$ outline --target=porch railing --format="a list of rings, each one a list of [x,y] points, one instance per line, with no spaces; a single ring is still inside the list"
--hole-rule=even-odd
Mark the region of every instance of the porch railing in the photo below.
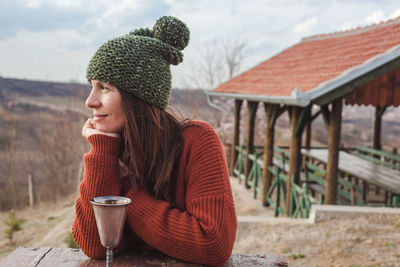
[[[300,177],[301,185],[294,183],[292,178],[292,183],[290,195],[290,209],[289,213],[290,217],[308,218],[312,204],[323,204],[325,193],[325,170],[317,165],[307,161],[301,169]],[[289,154],[284,150],[279,147],[274,147],[274,155],[273,166],[269,166],[268,170],[274,177],[266,197],[269,205],[274,208],[275,216],[282,214],[286,214],[284,208],[286,205],[286,187],[289,162]],[[337,199],[337,203],[343,205],[367,205],[364,200],[366,187],[353,183],[350,177],[345,173],[339,173],[338,178]],[[263,152],[263,147],[254,147],[252,152],[249,156],[252,163],[247,181],[252,190],[253,196],[256,199],[259,192],[259,184],[262,180],[264,168],[264,162],[262,158]],[[246,180],[244,175],[246,158],[246,149],[244,145],[235,147],[238,152],[238,158],[233,172],[238,178],[240,183]],[[390,205],[373,205],[376,206],[398,206],[397,200]]]

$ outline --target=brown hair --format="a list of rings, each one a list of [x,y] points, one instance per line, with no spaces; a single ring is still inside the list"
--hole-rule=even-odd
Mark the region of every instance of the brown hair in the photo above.
[[[143,187],[156,198],[164,200],[174,205],[175,188],[176,166],[183,148],[183,141],[181,133],[183,128],[182,124],[174,114],[158,108],[145,102],[124,90],[120,90],[122,98],[122,105],[126,115],[125,126],[123,132],[124,144],[122,160],[128,165],[130,173],[131,183],[134,186],[138,185]]]

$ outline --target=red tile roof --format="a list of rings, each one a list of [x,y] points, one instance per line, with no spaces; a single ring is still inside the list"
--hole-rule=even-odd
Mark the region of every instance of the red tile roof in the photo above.
[[[362,28],[358,28],[354,30],[305,38],[299,43],[289,48],[214,89],[211,93],[227,93],[279,97],[290,97],[296,87],[303,93],[309,92],[315,94],[321,87],[353,70],[366,65],[379,55],[391,53],[390,49],[400,45],[400,18],[387,22]],[[393,57],[397,58],[397,54]]]

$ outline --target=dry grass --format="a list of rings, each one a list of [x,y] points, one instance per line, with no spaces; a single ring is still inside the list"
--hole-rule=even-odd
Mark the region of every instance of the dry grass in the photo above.
[[[43,203],[32,209],[28,208],[16,211],[16,216],[22,223],[22,230],[15,233],[12,245],[6,237],[4,233],[6,229],[4,222],[8,215],[8,212],[0,212],[0,259],[5,257],[15,249],[21,246],[33,247],[44,246],[48,246],[65,247],[66,245],[63,240],[71,230],[74,213],[74,206],[75,196],[71,195],[56,203]]]

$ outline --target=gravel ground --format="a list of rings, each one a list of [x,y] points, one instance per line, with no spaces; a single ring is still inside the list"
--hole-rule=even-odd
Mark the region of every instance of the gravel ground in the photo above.
[[[268,222],[258,223],[243,222],[239,220],[236,240],[234,248],[234,253],[278,255],[286,256],[289,261],[289,266],[400,266],[400,214],[390,215],[364,215],[354,219],[338,219],[312,224],[303,220],[273,218],[272,209],[262,207],[260,200],[252,199],[252,193],[239,184],[237,178],[231,178],[232,189],[234,193],[237,216],[251,215],[259,217],[269,217]]]

